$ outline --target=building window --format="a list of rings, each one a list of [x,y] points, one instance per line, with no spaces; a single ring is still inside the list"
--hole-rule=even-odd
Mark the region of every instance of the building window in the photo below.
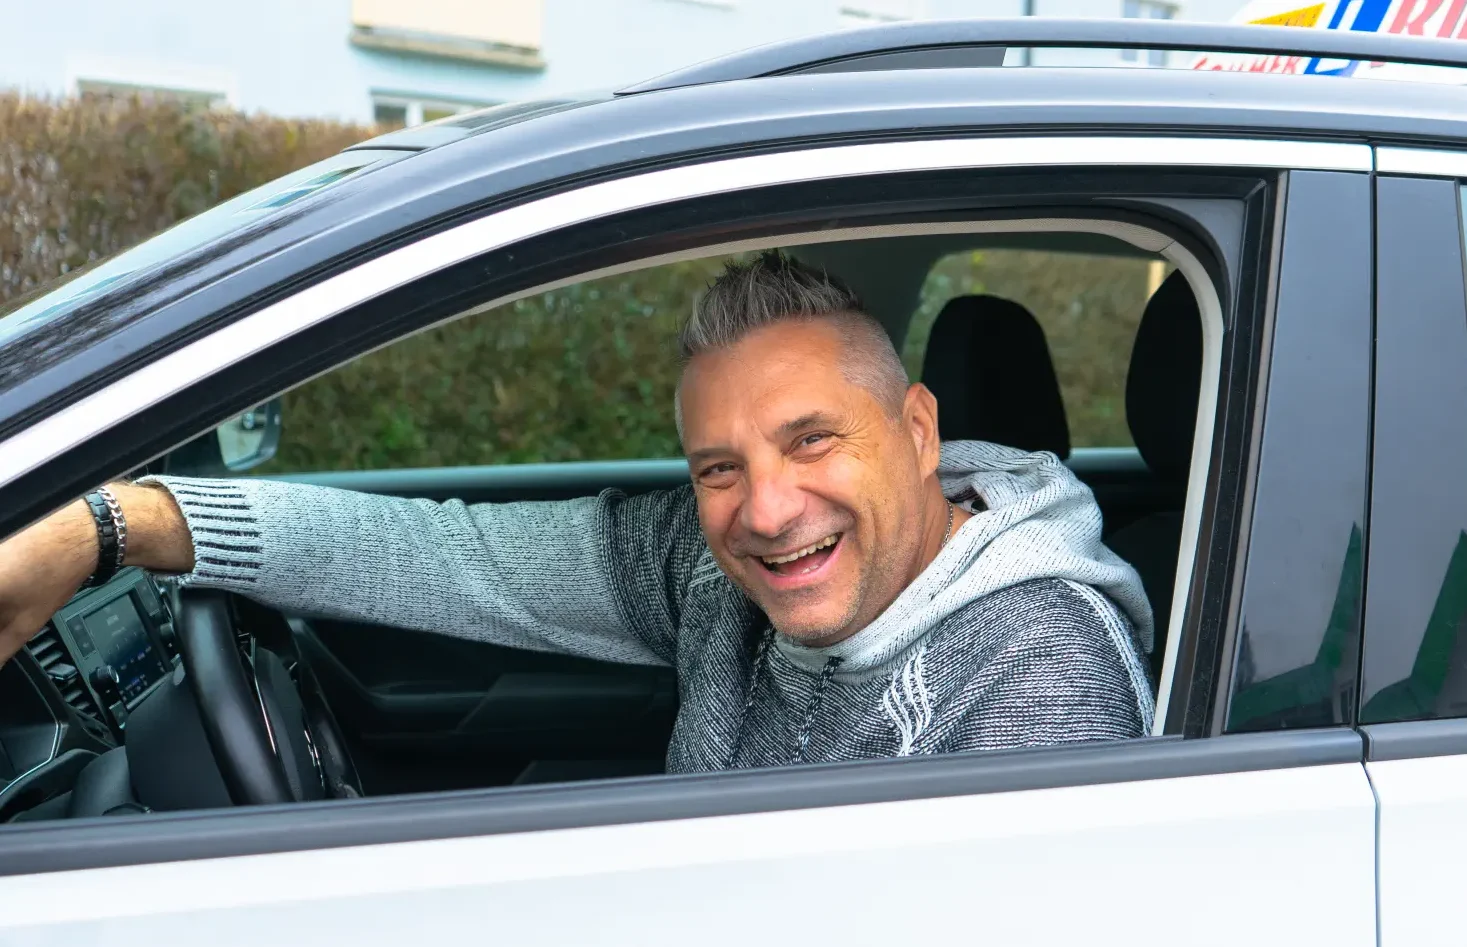
[[[1142,19],[1173,19],[1177,11],[1174,5],[1156,0],[1123,0],[1122,11],[1124,17]],[[1141,63],[1143,51],[1145,55],[1145,66],[1162,67],[1167,65],[1168,53],[1164,50],[1144,50],[1128,49],[1121,51],[1121,59],[1126,62]]]
[[[471,111],[494,103],[455,101],[396,94],[374,94],[372,98],[374,123],[390,128],[409,127]]]
[[[408,108],[406,104],[378,100],[374,100],[373,117],[374,122],[378,125],[390,128],[399,128],[408,126]]]
[[[500,0],[472,3],[461,0],[352,0],[352,24],[350,42],[360,47],[425,56],[456,59],[517,68],[540,69],[545,65],[540,53],[543,17],[542,0]]]
[[[843,5],[839,8],[839,25],[843,28],[871,26],[886,22],[892,22],[920,18],[923,13],[923,0],[863,0],[863,2]]]

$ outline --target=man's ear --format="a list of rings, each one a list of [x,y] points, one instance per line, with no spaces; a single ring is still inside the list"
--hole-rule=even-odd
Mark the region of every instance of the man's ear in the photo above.
[[[904,397],[903,414],[903,424],[913,440],[923,477],[932,475],[937,469],[940,458],[940,438],[938,424],[937,399],[926,386],[919,382],[910,385]]]

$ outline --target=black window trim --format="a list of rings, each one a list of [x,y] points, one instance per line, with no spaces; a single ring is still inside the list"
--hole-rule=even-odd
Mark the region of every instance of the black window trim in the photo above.
[[[1463,217],[1467,151],[1381,148],[1374,198],[1376,291],[1375,380],[1372,401],[1371,541],[1368,547],[1364,623],[1357,697],[1363,731],[1374,734],[1389,759],[1442,754],[1386,747],[1451,745],[1459,718],[1435,715],[1440,711],[1412,697],[1415,708],[1380,706],[1385,695],[1412,682],[1428,648],[1423,629],[1409,628],[1400,601],[1378,593],[1392,584],[1392,572],[1408,562],[1419,575],[1441,576],[1444,584],[1434,591],[1439,600],[1451,573],[1436,572],[1444,563],[1420,564],[1402,554],[1432,546],[1426,531],[1441,522],[1454,522],[1460,533],[1461,508],[1445,509],[1412,493],[1409,506],[1401,507],[1402,485],[1410,486],[1425,457],[1438,483],[1452,484],[1454,473],[1462,468],[1460,413],[1451,411],[1453,389],[1462,383],[1458,357],[1467,341],[1460,324],[1467,298],[1467,223]],[[1448,653],[1436,652],[1444,673],[1455,662],[1462,635],[1454,633]],[[1428,448],[1399,443],[1403,436],[1429,437]],[[1404,664],[1412,668],[1403,679],[1383,672]],[[1400,319],[1403,310],[1420,316],[1415,322]],[[1421,261],[1433,252],[1441,254],[1429,265]],[[1432,361],[1447,352],[1450,365]],[[1411,467],[1401,463],[1409,451]]]
[[[1247,467],[1237,499],[1237,557],[1244,560],[1250,539],[1264,424],[1264,414],[1282,257],[1285,213],[1288,197],[1288,175],[1282,175],[1267,207],[1268,243],[1262,258],[1251,262],[1264,273],[1263,279],[1257,281],[1257,295],[1253,302],[1259,314],[1256,360],[1251,367],[1255,374],[1251,387],[1252,399],[1246,426],[1247,451]],[[1219,657],[1217,676],[1214,685],[1219,708],[1205,724],[1212,736],[1222,736],[1230,707],[1238,639],[1236,625],[1222,630],[1216,645]],[[1227,615],[1236,616],[1241,610],[1246,570],[1240,562],[1231,575],[1227,591],[1228,600]]]
[[[1228,635],[1219,665],[1218,699],[1210,733],[1355,724],[1363,617],[1364,549],[1369,537],[1368,523],[1373,366],[1372,181],[1365,176],[1301,170],[1284,175],[1275,203],[1273,250],[1261,317],[1249,459],[1244,502]],[[1253,680],[1244,645],[1306,636],[1304,615],[1322,607],[1327,621],[1310,656]],[[1351,528],[1336,560],[1316,561],[1320,536],[1347,521]],[[1325,518],[1290,529],[1285,512],[1302,508]],[[1327,456],[1325,476],[1300,477],[1307,459]],[[1322,672],[1332,658],[1338,661],[1327,697],[1321,692]],[[1267,602],[1273,588],[1292,587],[1287,606]],[[1325,508],[1309,507],[1316,497],[1332,498]],[[1297,585],[1279,570],[1298,570]],[[1288,551],[1285,562],[1278,560],[1279,543]],[[1321,588],[1314,576],[1323,575],[1330,587]],[[1311,440],[1333,431],[1323,444]]]
[[[1365,741],[1365,762],[1375,762],[1458,755],[1467,755],[1467,718],[1437,718],[1433,719],[1362,725],[1359,730]]]

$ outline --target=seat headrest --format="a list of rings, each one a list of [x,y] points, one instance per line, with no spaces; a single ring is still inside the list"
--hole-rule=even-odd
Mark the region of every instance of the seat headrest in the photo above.
[[[985,440],[1029,451],[1051,451],[1063,459],[1070,454],[1070,438],[1062,397],[1043,328],[1025,307],[1009,300],[987,295],[970,295],[951,299],[933,323],[924,360],[922,379],[939,401],[939,431],[944,440]]]
[[[1134,342],[1126,386],[1126,413],[1131,435],[1144,461],[1158,478],[1173,483],[1185,483],[1189,471],[1199,395],[1203,357],[1203,339],[1200,313],[1194,294],[1180,271],[1175,271],[1162,283],[1146,305]]]

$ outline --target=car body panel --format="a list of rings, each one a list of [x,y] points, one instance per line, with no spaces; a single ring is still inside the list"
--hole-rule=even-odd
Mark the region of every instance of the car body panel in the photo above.
[[[1319,940],[1348,947],[1374,945],[1374,799],[1359,763],[1316,766],[552,831],[542,831],[111,869],[0,878],[0,935],[17,947],[100,938],[117,945],[207,940],[222,944],[382,943],[456,938],[486,927],[517,943],[685,944],[691,935],[701,944],[795,944],[948,938],[956,931],[980,931],[999,942],[1130,944],[1142,930],[1167,930],[1171,942],[1291,945]],[[1210,911],[1221,891],[1237,909]]]
[[[1421,947],[1460,944],[1462,934],[1460,912],[1450,907],[1458,903],[1467,874],[1456,855],[1467,845],[1467,753],[1369,762],[1366,767],[1379,804],[1379,907],[1380,943],[1398,943]]]

